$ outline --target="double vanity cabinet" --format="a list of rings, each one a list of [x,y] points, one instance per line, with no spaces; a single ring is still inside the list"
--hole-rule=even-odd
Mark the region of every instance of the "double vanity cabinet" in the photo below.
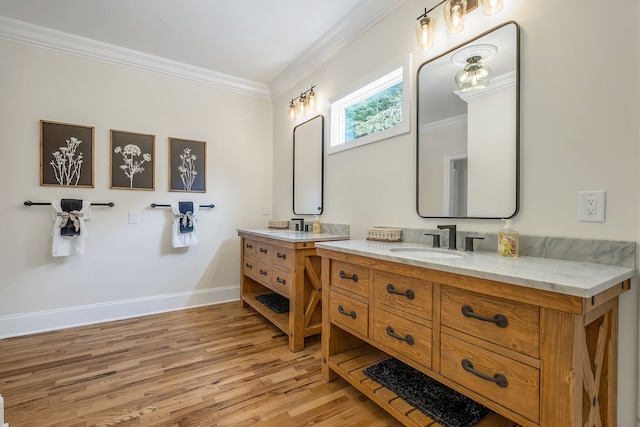
[[[290,230],[237,230],[241,240],[241,285],[240,290],[241,302],[244,307],[252,307],[285,333],[289,338],[289,347],[293,352],[304,349],[304,338],[321,332],[322,327],[321,278],[320,258],[316,254],[315,243],[319,241],[339,240],[348,239],[348,236],[325,233],[315,234],[307,232],[297,232]],[[280,313],[273,311],[255,297],[273,293],[280,295],[289,300],[289,311]]]
[[[528,257],[506,259],[490,253],[469,253],[438,259],[437,253],[421,257],[418,251],[402,252],[403,245],[384,244],[365,241],[318,243],[316,253],[322,257],[322,298],[325,306],[322,323],[322,376],[328,380],[342,377],[406,425],[424,426],[437,424],[388,389],[363,375],[364,368],[392,356],[507,418],[517,424],[528,427],[591,426],[616,426],[618,296],[628,290],[635,269]]]

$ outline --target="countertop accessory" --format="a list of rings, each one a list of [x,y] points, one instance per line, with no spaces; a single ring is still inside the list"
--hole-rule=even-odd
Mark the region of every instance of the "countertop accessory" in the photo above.
[[[289,227],[289,222],[285,220],[269,220],[268,223],[268,228],[275,229],[288,229]]]
[[[402,231],[400,228],[382,227],[375,227],[367,229],[367,240],[387,242],[401,242],[401,237]]]

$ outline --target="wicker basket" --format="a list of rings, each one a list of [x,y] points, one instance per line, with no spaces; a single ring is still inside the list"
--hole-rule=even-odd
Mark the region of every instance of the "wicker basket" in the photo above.
[[[289,228],[289,222],[287,221],[283,221],[269,220],[268,223],[268,228],[281,229],[285,229]]]
[[[400,228],[380,227],[376,227],[367,229],[367,240],[379,241],[386,242],[397,242],[401,241],[401,235],[402,231]]]

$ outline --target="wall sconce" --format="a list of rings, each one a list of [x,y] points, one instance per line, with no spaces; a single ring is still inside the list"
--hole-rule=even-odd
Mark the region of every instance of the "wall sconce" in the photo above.
[[[315,85],[311,85],[310,89],[303,92],[297,97],[292,99],[289,104],[288,109],[288,117],[289,121],[294,121],[298,115],[302,116],[309,111],[314,111],[316,107],[317,101],[317,96],[314,91]]]
[[[478,0],[443,0],[428,10],[425,7],[425,12],[417,18],[416,35],[418,44],[421,49],[426,49],[431,48],[434,44],[434,39],[436,20],[427,15],[444,3],[443,11],[448,33],[453,34],[457,33],[463,30],[464,26],[465,15],[478,7]],[[503,7],[503,0],[482,0],[483,14],[491,15],[500,11]]]

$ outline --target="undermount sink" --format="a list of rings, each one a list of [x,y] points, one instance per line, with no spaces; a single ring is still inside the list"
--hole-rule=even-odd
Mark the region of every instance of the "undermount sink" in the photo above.
[[[465,254],[457,253],[450,251],[426,248],[404,247],[398,248],[389,248],[390,252],[397,253],[398,255],[421,259],[450,259],[463,258]]]

